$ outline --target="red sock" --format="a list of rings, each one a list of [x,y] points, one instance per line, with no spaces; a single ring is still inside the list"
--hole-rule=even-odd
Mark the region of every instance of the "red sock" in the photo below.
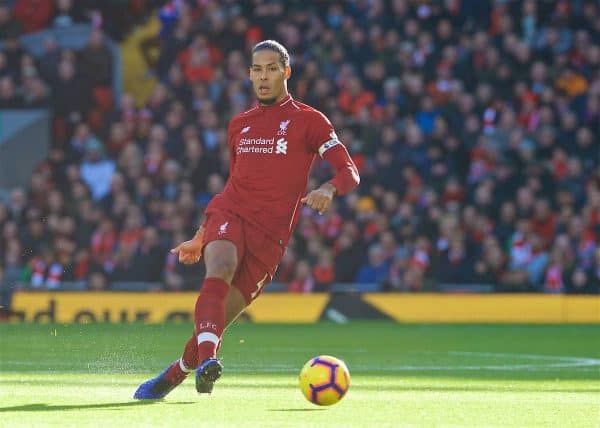
[[[197,338],[195,334],[193,334],[188,341],[185,346],[182,358],[183,363],[185,367],[193,370],[197,368],[198,363],[197,344]]]
[[[229,290],[229,284],[220,278],[206,278],[195,306],[195,333],[197,337],[198,363],[200,363],[206,359],[216,357],[216,350],[221,338],[225,325],[225,299]]]
[[[183,356],[172,364],[167,371],[165,377],[171,384],[179,384],[186,378],[188,374],[196,368],[198,363],[197,352],[197,341],[195,333],[187,342],[184,349]]]

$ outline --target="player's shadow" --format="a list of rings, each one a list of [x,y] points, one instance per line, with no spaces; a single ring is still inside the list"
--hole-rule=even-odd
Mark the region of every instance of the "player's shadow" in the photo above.
[[[4,407],[0,407],[0,413],[4,412],[31,411],[29,412],[38,411],[56,411],[75,410],[98,409],[112,409],[116,410],[121,408],[148,405],[161,401],[161,400],[147,400],[142,401],[135,401],[106,403],[71,405],[54,405],[43,403],[36,403],[23,405]],[[183,405],[188,403],[179,403]]]

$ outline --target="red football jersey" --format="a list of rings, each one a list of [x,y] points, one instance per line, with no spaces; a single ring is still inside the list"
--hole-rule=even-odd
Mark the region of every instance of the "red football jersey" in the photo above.
[[[271,106],[259,106],[235,116],[230,122],[228,130],[228,141],[230,153],[230,165],[229,178],[222,193],[215,196],[208,205],[206,212],[210,213],[211,209],[225,209],[235,212],[266,232],[282,245],[286,245],[296,223],[301,206],[300,199],[305,195],[311,166],[316,155],[323,155],[327,150],[341,144],[329,120],[318,110],[296,101],[289,95],[280,102]]]

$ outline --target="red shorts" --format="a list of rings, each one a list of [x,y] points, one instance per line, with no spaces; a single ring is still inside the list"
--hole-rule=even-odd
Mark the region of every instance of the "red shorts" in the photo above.
[[[236,272],[231,284],[240,290],[249,305],[261,293],[263,288],[271,281],[284,252],[284,247],[262,231],[248,223],[236,214],[222,210],[212,210],[208,213],[204,223],[203,246],[213,241],[220,240],[228,240],[235,244],[237,251],[238,263]]]

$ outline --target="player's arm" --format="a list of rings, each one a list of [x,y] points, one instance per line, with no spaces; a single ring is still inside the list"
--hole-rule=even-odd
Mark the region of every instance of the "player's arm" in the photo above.
[[[178,254],[178,259],[180,263],[186,264],[190,264],[197,263],[200,259],[202,255],[203,242],[204,226],[202,223],[192,239],[185,241],[181,243],[171,250],[172,253]]]
[[[335,188],[337,195],[344,195],[348,193],[358,186],[360,182],[360,178],[357,167],[352,159],[349,155],[345,146],[341,144],[339,144],[324,153],[323,157],[333,168],[335,172],[335,176],[325,184],[329,184]]]
[[[343,144],[337,138],[334,132],[331,132],[331,139],[322,144],[319,148],[319,154],[333,167],[335,174],[333,178],[308,194],[301,201],[317,211],[321,214],[328,210],[335,195],[344,195],[357,187],[360,181],[358,170]]]
[[[179,262],[185,264],[192,264],[198,262],[202,256],[204,226],[201,224],[192,239],[181,243],[170,251],[173,253],[177,253],[178,255]],[[231,122],[228,131],[229,159],[229,174],[231,174],[235,165],[236,155],[232,129],[233,127]]]

